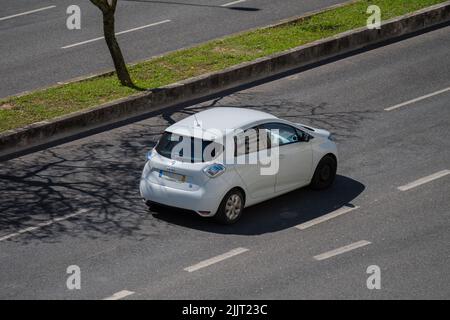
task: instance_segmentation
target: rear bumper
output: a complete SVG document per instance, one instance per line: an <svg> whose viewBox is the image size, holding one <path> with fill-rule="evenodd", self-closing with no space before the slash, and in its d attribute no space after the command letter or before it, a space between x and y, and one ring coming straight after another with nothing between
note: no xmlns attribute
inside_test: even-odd
<svg viewBox="0 0 450 320"><path fill-rule="evenodd" d="M200 215L206 217L210 217L215 215L220 204L221 197L213 196L207 196L205 187L190 191L182 190L160 185L150 182L146 178L141 178L140 183L140 193L144 201L148 201L168 206L194 211Z"/></svg>

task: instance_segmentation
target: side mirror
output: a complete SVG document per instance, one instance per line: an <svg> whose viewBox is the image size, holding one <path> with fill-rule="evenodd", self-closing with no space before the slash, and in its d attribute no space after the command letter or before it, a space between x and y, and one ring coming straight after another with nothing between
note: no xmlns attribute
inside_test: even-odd
<svg viewBox="0 0 450 320"><path fill-rule="evenodd" d="M314 137L306 133L305 132L302 138L302 141L304 142L308 142Z"/></svg>

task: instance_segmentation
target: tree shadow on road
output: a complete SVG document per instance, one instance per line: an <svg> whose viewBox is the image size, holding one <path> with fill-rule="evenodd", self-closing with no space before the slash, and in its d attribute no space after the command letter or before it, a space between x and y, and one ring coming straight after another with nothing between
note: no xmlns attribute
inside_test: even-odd
<svg viewBox="0 0 450 320"><path fill-rule="evenodd" d="M17 241L38 239L44 241L56 241L55 235L62 234L75 237L82 235L92 238L100 238L104 235L121 237L133 235L138 238L149 236L141 227L142 220L148 218L148 213L143 206L138 187L141 170L145 162L145 154L154 144L155 137L138 133L128 135L129 140L107 142L102 140L75 146L71 145L64 145L24 157L6 162L7 166L0 166L0 235L12 233L30 227L86 209L86 213L71 219L69 228L67 222L58 222L49 227L35 229L9 241Z"/></svg>
<svg viewBox="0 0 450 320"><path fill-rule="evenodd" d="M250 108L268 112L289 120L319 126L332 131L342 140L358 137L354 130L371 115L369 111L339 111L333 106L322 103L315 105L302 102L266 97L258 93L238 93L198 105L166 109L142 121L58 146L0 163L0 236L7 234L84 209L89 212L73 219L68 223L58 222L51 226L34 230L8 241L58 241L57 235L76 237L82 236L97 239L115 237L131 237L135 239L143 239L166 231L168 224L219 233L254 234L277 231L330 212L337 208L350 202L364 190L364 186L350 177L338 176L336 184L332 189L321 192L302 189L248 209L239 225L229 227L219 226L208 220L192 215L167 213L153 218L148 211L140 198L138 185L146 153L156 142L167 126L194 113L216 106Z"/></svg>

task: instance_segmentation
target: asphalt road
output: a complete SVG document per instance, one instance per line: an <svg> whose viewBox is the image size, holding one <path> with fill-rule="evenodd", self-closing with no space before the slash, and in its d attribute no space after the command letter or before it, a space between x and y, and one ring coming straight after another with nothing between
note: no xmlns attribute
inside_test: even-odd
<svg viewBox="0 0 450 320"><path fill-rule="evenodd" d="M450 90L389 111L385 109L450 87L450 26L390 45L349 57L197 105L173 109L142 121L5 162L0 163L0 299L104 299L117 293L124 299L301 299L450 298L450 233L450 175L444 175L450 168ZM240 222L233 226L222 226L188 213L171 211L153 215L146 210L139 197L138 182L146 153L169 124L212 105L241 107L267 111L286 119L328 129L337 135L340 154L340 164L335 185L329 190L317 192L304 188L248 209ZM237 248L246 248L236 255L191 272L184 269ZM372 265L380 266L381 274L381 290L368 290L366 269ZM81 290L67 290L68 265L78 265L81 271ZM344 206L354 206L352 211L302 230L295 226L329 215ZM334 256L321 254L355 243L362 246ZM403 192L399 188L436 173L442 173L427 183L416 183ZM46 225L48 221L59 218L67 219Z"/></svg>
<svg viewBox="0 0 450 320"><path fill-rule="evenodd" d="M104 39L87 43L82 43L103 36L101 12L87 0L3 0L0 9L0 97L3 97L69 80L77 77L112 69L113 65ZM135 0L119 0L116 17L116 31L121 32L147 26L148 27L123 34L118 36L126 61L130 62L142 60L158 54L192 45L229 34L276 22L280 20L345 1L343 0L318 0L310 1L288 0L247 0L233 4L233 0L189 0L167 1ZM66 12L69 5L78 5L81 10L81 30L67 30L66 21L69 16ZM39 9L44 10L23 15L16 15Z"/></svg>

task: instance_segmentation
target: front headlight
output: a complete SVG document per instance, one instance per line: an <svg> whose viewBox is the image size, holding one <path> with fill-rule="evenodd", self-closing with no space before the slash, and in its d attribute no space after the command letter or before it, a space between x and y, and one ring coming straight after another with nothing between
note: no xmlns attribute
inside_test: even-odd
<svg viewBox="0 0 450 320"><path fill-rule="evenodd" d="M204 173L211 178L214 178L220 176L226 169L224 165L220 164L213 164L205 167L203 170Z"/></svg>

